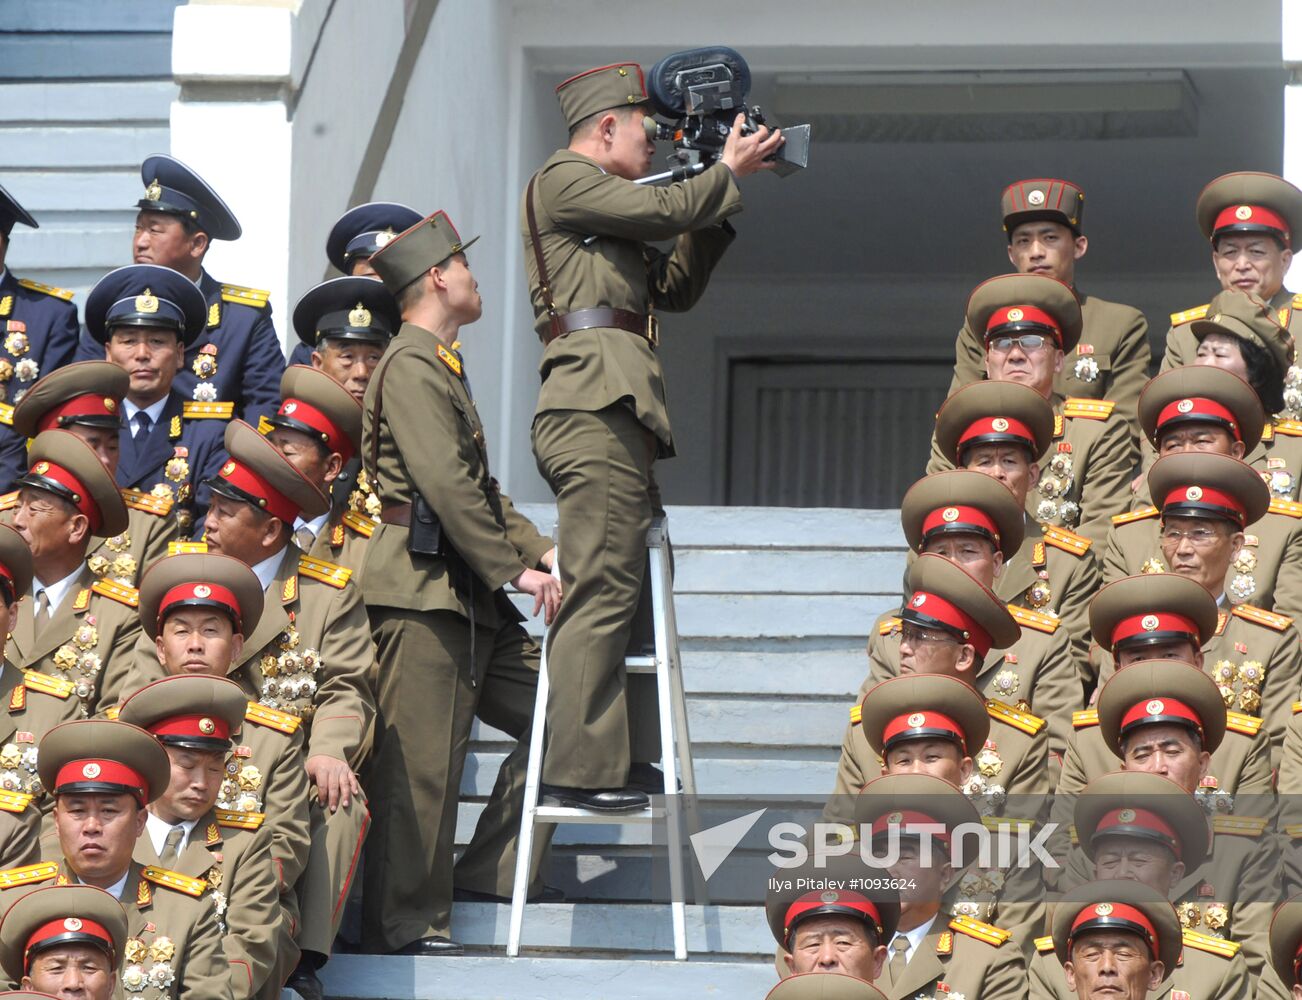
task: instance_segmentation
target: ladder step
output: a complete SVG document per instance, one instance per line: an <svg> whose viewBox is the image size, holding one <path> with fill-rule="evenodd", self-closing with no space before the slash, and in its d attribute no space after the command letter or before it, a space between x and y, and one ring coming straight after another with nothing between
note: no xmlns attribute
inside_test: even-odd
<svg viewBox="0 0 1302 1000"><path fill-rule="evenodd" d="M573 807L551 806L540 806L536 809L535 816L538 821L573 824L607 824L648 823L663 818L664 810L651 807L633 811L617 813L604 813Z"/></svg>
<svg viewBox="0 0 1302 1000"><path fill-rule="evenodd" d="M654 654L627 655L624 662L627 672L634 673L656 673L656 659Z"/></svg>

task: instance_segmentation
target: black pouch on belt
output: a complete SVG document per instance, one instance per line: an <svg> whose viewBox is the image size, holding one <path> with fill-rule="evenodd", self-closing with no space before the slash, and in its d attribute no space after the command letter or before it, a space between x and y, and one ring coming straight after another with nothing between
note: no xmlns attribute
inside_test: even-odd
<svg viewBox="0 0 1302 1000"><path fill-rule="evenodd" d="M437 514L418 492L413 501L408 538L408 549L410 553L426 556L437 556L443 554L443 535L440 521Z"/></svg>

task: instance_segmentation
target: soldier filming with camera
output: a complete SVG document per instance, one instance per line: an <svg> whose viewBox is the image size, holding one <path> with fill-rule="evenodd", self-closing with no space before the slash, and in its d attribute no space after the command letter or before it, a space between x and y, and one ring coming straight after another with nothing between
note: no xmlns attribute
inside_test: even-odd
<svg viewBox="0 0 1302 1000"><path fill-rule="evenodd" d="M736 180L774 167L785 138L767 127L745 129L746 110L738 109L717 160L690 180L661 187L633 183L650 171L657 133L640 65L627 63L595 68L565 81L556 90L571 135L568 147L553 154L529 183L521 210L526 265L537 333L543 342L542 385L533 425L533 447L539 469L557 497L563 601L551 630L549 660L551 691L547 715L548 740L543 772L543 795L561 804L617 813L646 807L649 791L662 791L661 777L647 762L659 759L654 692L630 709L623 663L645 575L647 533L653 514L662 513L652 463L674 454L653 310L683 311L694 305L735 232L726 219L743 208ZM677 239L667 254L646 242Z"/></svg>

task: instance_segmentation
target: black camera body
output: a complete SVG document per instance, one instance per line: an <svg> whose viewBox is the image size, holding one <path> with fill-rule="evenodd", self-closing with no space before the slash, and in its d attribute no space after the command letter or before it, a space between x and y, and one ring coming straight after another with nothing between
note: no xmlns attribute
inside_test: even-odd
<svg viewBox="0 0 1302 1000"><path fill-rule="evenodd" d="M738 112L744 114L743 135L770 124L760 107L746 104L752 77L746 60L733 49L719 45L682 51L662 58L650 70L647 81L648 97L656 114L670 123L660 123L658 137L675 145L670 158L672 171L677 177L698 173L719 158ZM785 143L774 156L775 172L783 177L805 167L809 159L810 125L783 126Z"/></svg>

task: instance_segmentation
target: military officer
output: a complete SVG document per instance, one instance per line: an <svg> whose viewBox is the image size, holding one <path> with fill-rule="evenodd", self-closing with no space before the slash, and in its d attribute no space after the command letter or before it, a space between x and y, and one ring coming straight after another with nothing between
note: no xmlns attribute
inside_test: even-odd
<svg viewBox="0 0 1302 1000"><path fill-rule="evenodd" d="M119 461L121 408L130 378L120 366L104 361L76 362L49 374L37 382L13 411L14 428L27 439L47 429L65 429L81 438L94 449L110 475L115 475ZM86 561L97 576L106 577L128 586L136 586L140 569L166 553L168 544L177 538L177 522L171 515L172 501L137 490L121 489L128 513L127 532L106 540L89 554ZM17 490L0 499L0 511L17 505Z"/></svg>
<svg viewBox="0 0 1302 1000"><path fill-rule="evenodd" d="M828 974L809 973L789 977L780 981L766 996L766 1000L886 1000L885 995L873 985L855 977L841 974Z"/></svg>
<svg viewBox="0 0 1302 1000"><path fill-rule="evenodd" d="M45 693L44 674L33 678L30 688L23 672L5 658L0 669L0 698L7 701L7 718L0 722L0 860L6 867L21 866L39 858L40 809L33 801L42 792L36 775L37 745L46 732L68 717L64 698ZM12 527L0 524L0 642L0 651L7 652L8 637L16 619L19 601L28 595L32 579L32 557L27 545Z"/></svg>
<svg viewBox="0 0 1302 1000"><path fill-rule="evenodd" d="M152 265L133 265L115 270L98 282L88 297L86 316L88 335L102 345L105 358L127 371L130 380L121 412L120 453L115 476L119 485L171 504L180 534L188 536L206 512L209 496L205 481L224 461L222 436L230 408L185 399L175 381L187 345L203 332L203 303L193 284L175 271Z"/></svg>
<svg viewBox="0 0 1302 1000"><path fill-rule="evenodd" d="M176 387L185 399L218 406L228 420L233 414L254 422L276 407L276 385L286 362L272 320L268 291L217 282L202 265L212 240L238 240L243 229L219 195L192 169L169 155L156 154L142 162L141 179L146 188L139 202L132 245L133 262L172 268L198 287L205 301L206 324L187 340L183 364L176 375ZM94 358L100 351L83 337L79 359Z"/></svg>
<svg viewBox="0 0 1302 1000"><path fill-rule="evenodd" d="M954 393L942 406L936 417L936 445L947 460L956 467L979 471L1004 483L1023 508L1042 474L1051 474L1049 467L1041 470L1039 462L1053 440L1054 416L1049 402L1032 389L1011 381L977 382ZM1020 550L1007 561L993 589L1012 604L1055 617L1072 641L1083 678L1086 670L1088 643L1084 609L1099 583L1099 568L1091 540L1062 527L1036 522L1027 512L1025 536Z"/></svg>
<svg viewBox="0 0 1302 1000"><path fill-rule="evenodd" d="M139 635L136 589L96 575L85 561L92 538L111 538L127 529L127 509L116 485L91 447L69 431L45 430L29 446L30 470L18 480L19 496L12 524L31 550L33 570L32 601L20 601L7 648L10 662L27 672L24 687L41 689L64 702L64 718L90 715L117 701L130 667L131 652Z"/></svg>
<svg viewBox="0 0 1302 1000"><path fill-rule="evenodd" d="M119 902L103 889L88 885L53 885L15 893L0 922L0 965L11 984L52 996L79 997L88 1000L109 1000L114 994L117 971L121 968L127 937L127 915Z"/></svg>
<svg viewBox="0 0 1302 1000"><path fill-rule="evenodd" d="M5 265L15 223L38 229L38 222L4 188L0 186L0 332L4 333L0 356L0 403L11 405L17 403L41 374L51 372L70 361L77 347L78 329L77 308L72 302L73 292L17 277ZM0 488L6 489L25 468L25 438L9 429L0 420Z"/></svg>
<svg viewBox="0 0 1302 1000"><path fill-rule="evenodd" d="M1099 879L1132 879L1166 896L1174 889L1184 872L1198 868L1209 854L1211 837L1206 815L1178 784L1157 774L1123 771L1101 775L1082 792L1074 807L1074 830ZM1192 998L1244 998L1250 994L1248 969L1237 943L1185 928L1182 933L1183 952L1169 980L1170 987ZM1030 963L1030 990L1033 1000L1069 1000L1071 996L1051 935L1035 940L1036 952Z"/></svg>
<svg viewBox="0 0 1302 1000"><path fill-rule="evenodd" d="M1172 905L1157 891L1131 878L1088 882L1066 893L1055 907L1050 927L1055 954L1063 969L1068 993L1082 999L1108 994L1136 998L1159 992L1178 965L1183 945L1181 929Z"/></svg>
<svg viewBox="0 0 1302 1000"><path fill-rule="evenodd" d="M403 324L367 389L363 436L366 467L384 507L368 547L364 591L379 654L379 709L370 787L378 804L376 831L367 858L364 944L377 951L438 955L462 950L448 935L454 875L458 888L499 897L510 896L540 653L501 590L507 582L531 596L551 623L561 597L558 583L548 572L555 550L501 493L490 474L485 436L465 379L464 365L451 347L462 327L478 320L482 305L459 236L446 214L439 211L391 241L370 261L402 308ZM490 803L454 873L452 856L459 787L468 735L475 715L517 740L500 770ZM426 732L431 718L444 718L448 740L412 743L411 733ZM547 841L544 837L530 863L537 873Z"/></svg>
<svg viewBox="0 0 1302 1000"><path fill-rule="evenodd" d="M131 859L138 838L145 828L148 803L162 793L169 783L170 769L166 752L151 734L125 722L88 718L65 723L50 731L41 742L40 777L55 799L53 816L58 839L46 838L50 851L45 862L0 872L0 887L81 883L105 889L127 910L127 938L119 980L121 993L145 998L231 998L230 973L212 903L204 898L207 882L166 868L140 865Z"/></svg>
<svg viewBox="0 0 1302 1000"><path fill-rule="evenodd" d="M1007 237L1009 261L1019 274L1046 274L1072 287L1080 300L1083 324L1081 339L1055 379L1055 392L1064 397L1111 400L1119 407L1119 416L1131 422L1131 435L1138 433L1133 421L1134 405L1147 378L1150 355L1145 317L1137 309L1081 293L1075 284L1075 267L1089 247L1082 228L1084 192L1070 181L1050 178L1034 178L1012 182L1001 195L1002 228ZM966 323L957 337L955 375L949 390L951 395L961 387L985 378L983 341Z"/></svg>
<svg viewBox="0 0 1302 1000"><path fill-rule="evenodd" d="M1276 978L1284 995L1297 999L1302 992L1302 971L1299 967L1302 962L1302 900L1292 898L1281 903L1272 918L1269 933L1271 960L1271 971Z"/></svg>
<svg viewBox="0 0 1302 1000"><path fill-rule="evenodd" d="M1052 277L1036 274L998 276L982 283L971 293L967 308L967 325L983 335L987 378L993 381L1013 381L1033 388L1053 404L1055 418L1051 461L1034 490L1029 491L1026 508L1038 522L1074 529L1097 544L1102 544L1111 516L1122 511L1128 502L1127 489L1136 452L1126 417L1116 414L1114 401L1062 397L1054 392L1054 379L1063 366L1064 356L1079 344L1082 323L1079 303L1071 288ZM942 470L951 466L934 441L928 472Z"/></svg>
<svg viewBox="0 0 1302 1000"><path fill-rule="evenodd" d="M158 865L207 882L206 896L217 918L230 968L232 996L239 998L265 997L271 1000L280 996L283 979L274 974L283 952L297 953L281 904L271 850L271 830L263 817L216 808L229 756L246 714L247 701L240 687L230 680L201 675L163 677L132 695L121 705L119 718L154 734L167 752L171 768L171 783L149 806L144 834L138 839L134 857L142 865ZM182 584L164 597L158 613L189 607L240 618L236 594L204 584Z"/></svg>
<svg viewBox="0 0 1302 1000"><path fill-rule="evenodd" d="M770 158L785 141L779 132L731 130L718 162L692 180L656 189L631 183L649 171L654 145L641 66L625 63L590 70L562 82L556 91L570 134L569 147L552 155L528 184L520 210L526 272L538 335L543 342L540 393L533 424L533 446L539 469L557 498L559 534L563 539L562 582L567 596L549 637L552 691L548 706L548 746L542 772L547 791L560 802L581 807L640 809L649 803L641 785L654 785L658 775L637 764L660 759L649 677L628 685L623 663L640 600L647 559L645 538L653 516L662 512L652 464L674 453L653 309L686 310L702 295L711 272L736 234L726 219L743 208L736 180L774 166ZM666 254L648 244L676 237L674 249Z"/></svg>

